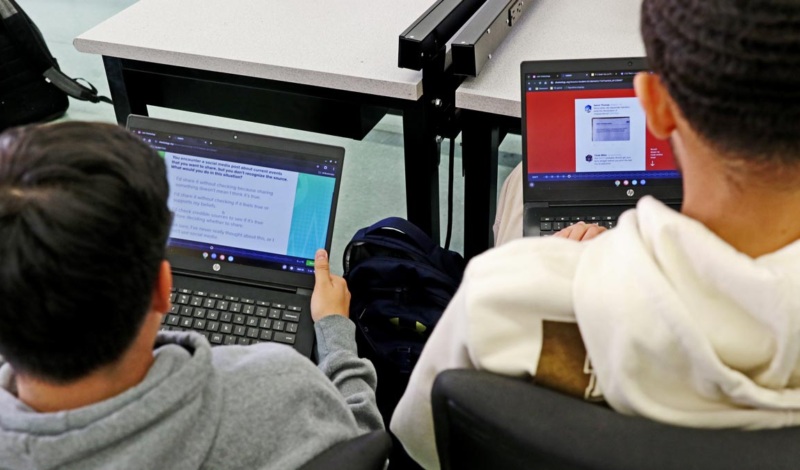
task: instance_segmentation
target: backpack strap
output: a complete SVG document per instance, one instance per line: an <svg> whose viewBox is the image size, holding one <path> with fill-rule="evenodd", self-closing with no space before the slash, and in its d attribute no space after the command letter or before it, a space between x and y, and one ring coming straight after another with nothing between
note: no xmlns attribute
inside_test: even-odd
<svg viewBox="0 0 800 470"><path fill-rule="evenodd" d="M438 246L429 236L415 225L405 219L398 217L388 217L372 225L365 230L365 235L378 235L381 230L393 230L401 232L407 235L410 240L424 253L429 254Z"/></svg>
<svg viewBox="0 0 800 470"><path fill-rule="evenodd" d="M29 64L33 66L36 72L40 74L58 88L71 97L84 101L114 103L108 98L97 94L96 88L90 84L85 86L61 72L56 61L52 56L44 41L40 31L14 0L0 0L0 20L5 28L12 42L26 53Z"/></svg>

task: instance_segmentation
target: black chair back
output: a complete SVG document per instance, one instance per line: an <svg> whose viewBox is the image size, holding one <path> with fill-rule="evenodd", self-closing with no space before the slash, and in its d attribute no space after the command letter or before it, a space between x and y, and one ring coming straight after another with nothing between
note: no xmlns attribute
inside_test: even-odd
<svg viewBox="0 0 800 470"><path fill-rule="evenodd" d="M437 447L442 470L498 469L589 470L681 470L800 469L800 427L755 431L693 429L662 424L642 418L623 415L607 407L586 402L534 385L530 382L479 371L451 370L440 374L434 383L432 399Z"/></svg>
<svg viewBox="0 0 800 470"><path fill-rule="evenodd" d="M302 466L299 470L338 470L342 469L355 470L384 470L392 445L390 435L385 431L379 430L339 443L326 450Z"/></svg>

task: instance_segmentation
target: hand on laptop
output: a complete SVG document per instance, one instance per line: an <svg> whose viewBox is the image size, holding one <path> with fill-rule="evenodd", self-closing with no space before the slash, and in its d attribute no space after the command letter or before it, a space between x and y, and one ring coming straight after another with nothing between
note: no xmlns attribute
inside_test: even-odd
<svg viewBox="0 0 800 470"><path fill-rule="evenodd" d="M578 222L577 224L567 227L556 233L552 236L565 238L577 241L585 241L594 238L608 229L595 224L587 224L583 222Z"/></svg>
<svg viewBox="0 0 800 470"><path fill-rule="evenodd" d="M329 315L340 315L349 318L349 307L351 295L347 287L346 281L340 276L330 274L328 255L325 250L321 249L316 251L315 260L315 285L311 299L311 312L312 318L315 322Z"/></svg>

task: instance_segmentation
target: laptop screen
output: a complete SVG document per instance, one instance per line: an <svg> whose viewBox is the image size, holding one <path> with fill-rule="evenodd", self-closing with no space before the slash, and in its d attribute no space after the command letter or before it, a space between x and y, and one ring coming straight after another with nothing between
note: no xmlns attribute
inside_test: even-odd
<svg viewBox="0 0 800 470"><path fill-rule="evenodd" d="M221 273L237 272L230 267L260 268L312 276L315 250L319 248L330 248L331 230L344 152L317 152L314 144L173 123L165 126L164 121L139 118L129 122L129 129L156 150L165 160L170 191L168 204L174 215L168 246L170 260L195 260L192 266L205 265Z"/></svg>
<svg viewBox="0 0 800 470"><path fill-rule="evenodd" d="M526 178L525 192L529 195L556 190L563 195L573 194L578 198L601 189L637 189L636 193L649 193L648 189L662 187L680 187L680 178L669 142L654 138L647 129L645 116L633 88L633 77L645 68L644 59L531 62L523 63L523 138ZM608 196L624 198L624 194L618 190L613 192L602 191Z"/></svg>

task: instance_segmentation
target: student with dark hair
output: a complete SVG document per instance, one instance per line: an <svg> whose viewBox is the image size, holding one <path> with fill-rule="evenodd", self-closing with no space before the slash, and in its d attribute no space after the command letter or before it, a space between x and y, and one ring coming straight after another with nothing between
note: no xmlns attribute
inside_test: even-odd
<svg viewBox="0 0 800 470"><path fill-rule="evenodd" d="M430 390L437 372L453 368L478 368L502 374L530 378L539 384L590 400L604 401L619 412L683 426L756 429L800 425L800 139L800 2L793 0L730 1L726 0L643 0L641 28L652 73L640 73L634 81L652 135L670 140L683 175L684 199L680 214L652 198L643 198L634 210L626 212L612 231L580 223L563 231L557 237L511 240L522 236L521 174L517 173L505 193L499 239L508 243L471 261L462 285L429 340L390 425L412 457L428 468L438 468L430 406Z"/></svg>
<svg viewBox="0 0 800 470"><path fill-rule="evenodd" d="M0 432L0 467L13 469L44 468L295 468L336 443L383 426L374 399L376 376L371 363L356 356L354 326L348 319L349 293L343 278L329 274L327 255L322 249L317 253L316 283L311 304L319 350L318 368L290 347L274 343L211 348L206 339L195 333L158 333L162 315L170 308L171 272L164 253L171 222L165 164L152 149L123 129L114 125L71 122L54 125L11 129L0 135L0 356Z"/></svg>

